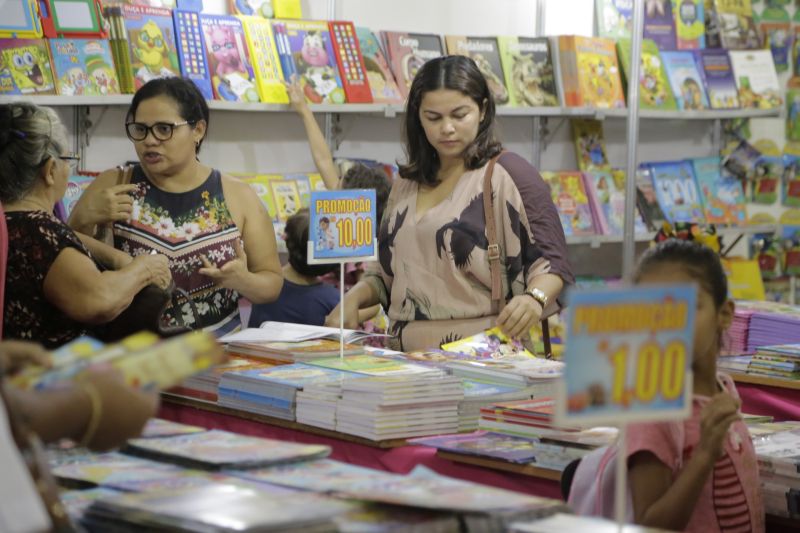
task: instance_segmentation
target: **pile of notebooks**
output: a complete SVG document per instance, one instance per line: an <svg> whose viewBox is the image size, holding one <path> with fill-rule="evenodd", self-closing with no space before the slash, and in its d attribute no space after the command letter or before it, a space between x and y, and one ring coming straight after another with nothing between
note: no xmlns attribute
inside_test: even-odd
<svg viewBox="0 0 800 533"><path fill-rule="evenodd" d="M474 380L463 379L464 398L458 405L459 424L458 431L462 433L477 430L481 408L502 401L529 399L533 397L532 389L525 387L493 384Z"/></svg>
<svg viewBox="0 0 800 533"><path fill-rule="evenodd" d="M800 518L800 484L800 422L779 422L751 425L750 429L758 459L763 501L767 514L791 518Z"/></svg>
<svg viewBox="0 0 800 533"><path fill-rule="evenodd" d="M800 344L790 344L788 345L777 345L760 347L757 351L751 358L749 365L747 369L747 373L785 379L800 379Z"/></svg>

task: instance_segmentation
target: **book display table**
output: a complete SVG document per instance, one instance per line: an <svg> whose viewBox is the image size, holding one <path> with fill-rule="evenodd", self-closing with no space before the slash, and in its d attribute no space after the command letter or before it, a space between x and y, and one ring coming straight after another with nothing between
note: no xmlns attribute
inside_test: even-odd
<svg viewBox="0 0 800 533"><path fill-rule="evenodd" d="M731 373L741 398L743 411L752 414L773 416L777 421L790 420L800 420L800 381L779 379L748 374Z"/></svg>
<svg viewBox="0 0 800 533"><path fill-rule="evenodd" d="M423 465L443 475L534 495L553 498L561 498L558 478L536 476L526 472L510 472L503 469L476 463L457 462L438 455L435 448L424 446L410 445L399 439L375 442L357 437L293 422L222 407L211 402L170 395L163 395L159 417L180 423L230 431L243 434L289 441L330 445L332 449L331 458L357 465L390 472L405 474L418 465Z"/></svg>

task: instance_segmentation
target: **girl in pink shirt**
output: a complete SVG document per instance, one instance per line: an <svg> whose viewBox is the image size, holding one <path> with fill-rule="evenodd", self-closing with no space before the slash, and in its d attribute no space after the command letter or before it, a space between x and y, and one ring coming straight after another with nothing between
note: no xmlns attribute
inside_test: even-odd
<svg viewBox="0 0 800 533"><path fill-rule="evenodd" d="M728 298L727 281L717 253L695 242L670 239L643 254L635 279L636 284L679 283L697 283L698 291L692 368L694 375L692 416L685 421L635 424L629 427L627 441L630 492L635 523L672 530L708 533L721 532L763 532L765 527L756 456L749 433L739 414L740 400L732 380L716 371L716 359L719 353L722 335L731 323L735 304Z"/></svg>

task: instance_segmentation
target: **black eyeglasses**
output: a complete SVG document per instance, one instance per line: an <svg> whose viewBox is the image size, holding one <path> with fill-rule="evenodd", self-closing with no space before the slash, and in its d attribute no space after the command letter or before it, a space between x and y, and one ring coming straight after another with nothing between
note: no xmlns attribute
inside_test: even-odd
<svg viewBox="0 0 800 533"><path fill-rule="evenodd" d="M158 122L150 126L142 123L134 122L126 123L126 133L129 139L133 141L143 141L147 136L150 131L154 138L160 141L166 141L172 138L175 128L185 125L194 125L196 121L184 121L179 123L174 123Z"/></svg>
<svg viewBox="0 0 800 533"><path fill-rule="evenodd" d="M79 154L70 153L68 154L58 156L59 159L67 162L71 170L71 171L75 171L81 158Z"/></svg>

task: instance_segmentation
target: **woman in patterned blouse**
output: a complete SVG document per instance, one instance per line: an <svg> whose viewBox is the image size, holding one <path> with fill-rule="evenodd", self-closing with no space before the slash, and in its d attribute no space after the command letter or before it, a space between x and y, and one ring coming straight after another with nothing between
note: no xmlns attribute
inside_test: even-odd
<svg viewBox="0 0 800 533"><path fill-rule="evenodd" d="M119 183L120 173L117 169L104 172L89 187L75 207L70 219L71 226L93 234L101 225L113 222L114 247L137 257L154 251L167 255L176 285L188 291L195 303L199 316L194 316L188 303L180 300L165 312L170 325L183 321L194 328L203 328L222 335L240 326L238 300L241 295L256 304L271 302L279 296L283 281L272 224L258 197L246 183L226 175L200 162L198 156L209 125L209 109L202 95L191 81L180 78L151 80L137 91L132 100L126 119L126 132L137 152L139 164L134 166L130 183Z"/></svg>
<svg viewBox="0 0 800 533"><path fill-rule="evenodd" d="M574 280L566 255L566 241L550 191L536 169L517 154L504 152L494 135L495 105L487 83L473 60L462 56L448 56L428 61L416 74L408 96L404 132L407 163L400 166L400 179L394 182L378 235L378 260L343 300L348 328L357 325L357 310L381 302L387 310L392 329L404 350L429 348L498 325L510 336L525 336L534 323L557 307L555 302L563 287ZM491 158L498 157L492 176L492 208L497 227L503 306L499 312L493 308L490 250L483 205L483 177ZM328 326L338 321L338 307L329 316Z"/></svg>
<svg viewBox="0 0 800 533"><path fill-rule="evenodd" d="M165 287L171 282L166 256L157 255L135 258L85 236L80 236L53 215L53 208L65 192L71 164L78 158L66 152L67 134L58 117L51 109L20 103L0 106L0 198L6 212L9 242L3 331L6 338L38 341L48 348L55 348L87 332L90 326L109 322L123 311L142 288L152 283Z"/></svg>

